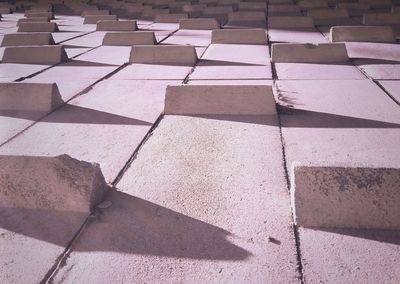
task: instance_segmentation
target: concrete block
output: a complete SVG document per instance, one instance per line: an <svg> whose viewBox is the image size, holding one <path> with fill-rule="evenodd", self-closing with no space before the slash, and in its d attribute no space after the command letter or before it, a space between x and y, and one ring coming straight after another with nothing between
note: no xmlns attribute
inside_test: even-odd
<svg viewBox="0 0 400 284"><path fill-rule="evenodd" d="M396 42L396 40L392 27L388 26L338 26L330 28L330 41L333 42Z"/></svg>
<svg viewBox="0 0 400 284"><path fill-rule="evenodd" d="M87 15L89 16L85 16L83 24L97 24L97 22L105 20L109 20L113 21L117 20L117 16L115 15Z"/></svg>
<svg viewBox="0 0 400 284"><path fill-rule="evenodd" d="M248 27L261 28L266 28L266 16L265 12L255 11L241 11L237 12L232 12L228 14L228 21L227 25L230 26Z"/></svg>
<svg viewBox="0 0 400 284"><path fill-rule="evenodd" d="M240 2L239 1L238 6L239 11L262 11L266 12L267 10L267 4L263 2Z"/></svg>
<svg viewBox="0 0 400 284"><path fill-rule="evenodd" d="M179 23L181 19L186 19L188 18L188 14L186 13L180 13L178 14L160 14L155 16L154 22L157 23Z"/></svg>
<svg viewBox="0 0 400 284"><path fill-rule="evenodd" d="M130 63L156 64L179 65L187 65L192 66L196 63L197 59L197 55L194 46L164 46L160 45L154 46L149 45L147 46L136 46L132 47L130 58Z"/></svg>
<svg viewBox="0 0 400 284"><path fill-rule="evenodd" d="M314 22L312 17L302 16L272 16L268 18L268 24L269 28L277 29L300 28L314 28Z"/></svg>
<svg viewBox="0 0 400 284"><path fill-rule="evenodd" d="M363 14L367 11L371 9L371 7L369 3L338 3L337 6L337 8L343 8L347 10L349 15L350 16L354 17L355 16L363 16Z"/></svg>
<svg viewBox="0 0 400 284"><path fill-rule="evenodd" d="M331 43L309 44L276 43L272 45L272 62L281 63L329 63L348 62L348 57L346 47L344 43Z"/></svg>
<svg viewBox="0 0 400 284"><path fill-rule="evenodd" d="M30 83L19 82L17 83L0 83L0 111L9 111L13 112L18 111L28 111L34 113L48 113L64 103L63 102L57 84L53 83L54 84Z"/></svg>
<svg viewBox="0 0 400 284"><path fill-rule="evenodd" d="M59 31L58 28L57 24L52 22L26 22L24 23L20 23L18 27L18 32L55 32Z"/></svg>
<svg viewBox="0 0 400 284"><path fill-rule="evenodd" d="M102 45L111 46L123 46L144 45L153 45L157 43L154 32L149 32L139 31L137 32L116 32L108 33L104 36Z"/></svg>
<svg viewBox="0 0 400 284"><path fill-rule="evenodd" d="M13 11L9 8L0 8L0 14L11 14L12 12Z"/></svg>
<svg viewBox="0 0 400 284"><path fill-rule="evenodd" d="M273 95L272 86L255 85L253 86L226 86L220 85L210 86L185 85L187 86L168 86L166 92L164 113L174 115L203 115L208 114L221 115L225 114L234 115L276 115L275 101Z"/></svg>
<svg viewBox="0 0 400 284"><path fill-rule="evenodd" d="M218 21L215 19L181 19L180 22L179 29L184 30L182 29L191 30L209 30L220 29L220 25Z"/></svg>
<svg viewBox="0 0 400 284"><path fill-rule="evenodd" d="M0 206L10 208L25 208L43 210L56 210L61 218L67 216L73 212L90 214L96 205L102 201L108 190L108 188L98 164L94 164L74 159L67 155L51 157L13 156L0 156L0 192Z"/></svg>
<svg viewBox="0 0 400 284"><path fill-rule="evenodd" d="M212 38L211 42L214 44L267 44L267 39L265 30L261 29L224 29L220 30L212 30Z"/></svg>
<svg viewBox="0 0 400 284"><path fill-rule="evenodd" d="M364 14L363 19L363 24L366 25L400 25L400 14L392 13L367 13L369 14Z"/></svg>
<svg viewBox="0 0 400 284"><path fill-rule="evenodd" d="M268 15L273 16L300 16L301 14L301 10L299 6L295 5L269 5L268 8Z"/></svg>
<svg viewBox="0 0 400 284"><path fill-rule="evenodd" d="M54 14L51 12L40 12L29 11L25 12L25 17L29 18L42 17L46 17L51 20L52 19L54 19Z"/></svg>
<svg viewBox="0 0 400 284"><path fill-rule="evenodd" d="M400 229L400 168L381 168L346 166L315 166L294 164L291 170L291 198L296 224L300 226L311 227L354 228L361 229Z"/></svg>
<svg viewBox="0 0 400 284"><path fill-rule="evenodd" d="M307 15L312 17L314 20L315 25L339 25L343 23L344 22L349 21L349 15L347 11L347 9L342 8L338 8L336 9L312 9L307 12Z"/></svg>
<svg viewBox="0 0 400 284"><path fill-rule="evenodd" d="M303 9L314 8L327 8L328 6L328 1L324 0L300 0L297 5Z"/></svg>
<svg viewBox="0 0 400 284"><path fill-rule="evenodd" d="M52 65L67 61L68 57L65 51L63 46L23 46L21 47L6 47L4 51L2 62L5 63L14 63L37 64L48 64Z"/></svg>
<svg viewBox="0 0 400 284"><path fill-rule="evenodd" d="M36 17L32 18L22 18L17 21L17 26L21 25L19 24L22 23L30 22L38 23L42 23L49 22L50 20L49 18L45 17Z"/></svg>
<svg viewBox="0 0 400 284"><path fill-rule="evenodd" d="M98 22L97 23L96 30L99 31L134 31L138 30L137 23L137 21L128 21L108 20L102 20Z"/></svg>
<svg viewBox="0 0 400 284"><path fill-rule="evenodd" d="M82 13L82 17L98 15L110 15L110 10L106 9L107 10L87 10Z"/></svg>
<svg viewBox="0 0 400 284"><path fill-rule="evenodd" d="M20 32L22 33L5 34L3 40L1 44L1 46L19 46L40 45L54 45L55 43L51 33L24 33Z"/></svg>

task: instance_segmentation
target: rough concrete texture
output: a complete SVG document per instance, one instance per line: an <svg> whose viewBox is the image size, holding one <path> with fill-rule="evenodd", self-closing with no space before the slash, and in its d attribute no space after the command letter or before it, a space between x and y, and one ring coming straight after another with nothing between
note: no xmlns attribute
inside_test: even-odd
<svg viewBox="0 0 400 284"><path fill-rule="evenodd" d="M15 33L5 34L3 40L1 44L1 46L19 46L40 45L51 45L55 44L54 40L51 34L52 33L25 33L19 32L21 33Z"/></svg>
<svg viewBox="0 0 400 284"><path fill-rule="evenodd" d="M96 30L99 31L134 31L138 29L137 25L137 21L127 21L107 20L102 20L98 22L97 23Z"/></svg>
<svg viewBox="0 0 400 284"><path fill-rule="evenodd" d="M3 55L2 62L7 63L14 63L37 64L56 64L67 61L68 57L65 51L63 46L52 46L28 46L10 47L6 47Z"/></svg>
<svg viewBox="0 0 400 284"><path fill-rule="evenodd" d="M215 19L181 19L179 22L179 28L180 30L184 29L193 30L209 30L220 29L220 25L218 21Z"/></svg>
<svg viewBox="0 0 400 284"><path fill-rule="evenodd" d="M22 82L20 83L0 83L0 110L3 112L26 112L33 115L37 112L42 114L42 115L51 111L63 103L62 99L56 84L51 84L29 83Z"/></svg>
<svg viewBox="0 0 400 284"><path fill-rule="evenodd" d="M327 165L305 165L293 163L291 169L291 198L295 221L297 225L305 227L332 228L375 229L400 229L400 209L398 205L400 201L400 168L390 168L358 167L354 165L343 166Z"/></svg>
<svg viewBox="0 0 400 284"><path fill-rule="evenodd" d="M117 16L115 15L88 15L84 17L84 24L96 24L100 21L106 20L110 20L114 21L117 20Z"/></svg>
<svg viewBox="0 0 400 284"><path fill-rule="evenodd" d="M162 45L154 46L136 46L132 47L130 59L130 63L158 64L166 64L189 65L193 66L197 61L197 57L195 49L193 46L160 46Z"/></svg>
<svg viewBox="0 0 400 284"><path fill-rule="evenodd" d="M42 281L47 273L57 260L89 215L94 205L102 200L107 190L100 168L96 165L73 159L65 155L55 157L0 156L0 221L0 270L2 281L6 283L38 283ZM21 268L27 269L30 273L21 273Z"/></svg>
<svg viewBox="0 0 400 284"><path fill-rule="evenodd" d="M59 30L57 24L53 22L21 22L18 27L18 32L56 32Z"/></svg>
<svg viewBox="0 0 400 284"><path fill-rule="evenodd" d="M271 58L272 62L281 63L287 62L288 63L329 63L348 62L348 57L346 47L343 43L336 43L307 44L297 44L281 43L283 44L274 43L272 46L272 53Z"/></svg>
<svg viewBox="0 0 400 284"><path fill-rule="evenodd" d="M46 22L50 22L49 18L47 17L36 17L34 18L22 18L18 20L17 25L18 27L20 24L21 23L25 23L29 22L29 23L33 22L37 22L41 23Z"/></svg>
<svg viewBox="0 0 400 284"><path fill-rule="evenodd" d="M113 192L109 200L114 204L102 213L102 217L86 230L66 265L58 274L56 280L68 283L90 280L105 283L111 281L166 283L186 282L191 283L203 282L212 283L230 282L246 283L272 282L297 283L295 248L290 219L289 201L283 172L281 152L272 150L280 145L277 116L222 116L188 117L167 115L161 122L117 187L124 192ZM94 272L103 269L113 272L100 275ZM102 250L94 252L94 247Z"/></svg>
<svg viewBox="0 0 400 284"><path fill-rule="evenodd" d="M330 30L330 41L333 42L392 42L396 42L392 27L388 26L340 26L338 27L332 27Z"/></svg>
<svg viewBox="0 0 400 284"><path fill-rule="evenodd" d="M109 32L104 36L102 45L109 46L123 46L144 45L153 45L157 43L154 32L138 31L136 32Z"/></svg>
<svg viewBox="0 0 400 284"><path fill-rule="evenodd" d="M275 101L273 95L271 86L169 86L166 93L164 113L167 114L193 115L203 115L205 114L220 115L228 114L233 115L272 115L276 114Z"/></svg>
<svg viewBox="0 0 400 284"><path fill-rule="evenodd" d="M212 36L211 43L216 44L266 44L267 42L266 32L262 29L222 29L220 30L212 30Z"/></svg>

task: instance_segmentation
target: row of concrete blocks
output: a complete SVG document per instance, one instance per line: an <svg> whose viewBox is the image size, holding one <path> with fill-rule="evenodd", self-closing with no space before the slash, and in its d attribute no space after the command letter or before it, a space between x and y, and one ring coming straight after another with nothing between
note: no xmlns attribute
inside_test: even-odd
<svg viewBox="0 0 400 284"><path fill-rule="evenodd" d="M306 164L294 164L290 170L291 180L291 199L297 225L309 227L400 229L400 168L390 168L357 167L356 165ZM9 186L0 186L0 201L7 207L13 206L43 209L55 208L88 213L102 200L108 189L98 165L75 160L64 155L55 158L32 157L0 156L0 184L5 184ZM277 116L272 87L263 85L255 86L231 86L227 85L207 86L185 85L181 86L167 86L164 111L165 115L254 115ZM0 106L8 111L18 111L35 106L47 113L63 104L56 84L14 83L1 83L0 88ZM64 174L62 179L57 173L61 168ZM34 196L27 193L35 192Z"/></svg>

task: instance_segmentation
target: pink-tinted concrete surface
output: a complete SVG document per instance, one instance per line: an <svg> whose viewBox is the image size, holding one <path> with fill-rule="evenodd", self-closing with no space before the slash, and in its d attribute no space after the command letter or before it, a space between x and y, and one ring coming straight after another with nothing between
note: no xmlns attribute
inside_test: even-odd
<svg viewBox="0 0 400 284"><path fill-rule="evenodd" d="M383 86L383 87L392 97L394 99L400 104L400 81L394 80L383 80L379 81L379 84Z"/></svg>
<svg viewBox="0 0 400 284"><path fill-rule="evenodd" d="M320 32L315 29L302 28L304 29L269 29L268 33L270 42L277 42L298 43L321 43L328 42L328 40L322 36Z"/></svg>

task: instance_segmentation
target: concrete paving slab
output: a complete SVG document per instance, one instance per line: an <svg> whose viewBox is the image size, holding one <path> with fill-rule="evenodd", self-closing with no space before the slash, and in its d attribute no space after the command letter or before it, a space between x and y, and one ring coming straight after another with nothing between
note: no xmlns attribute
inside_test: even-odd
<svg viewBox="0 0 400 284"><path fill-rule="evenodd" d="M137 22L135 21L118 21L106 20L102 20L97 23L96 30L99 31L134 31L138 30Z"/></svg>
<svg viewBox="0 0 400 284"><path fill-rule="evenodd" d="M117 20L117 16L115 15L88 15L84 17L84 24L96 24L100 21L105 20L110 20L114 21Z"/></svg>
<svg viewBox="0 0 400 284"><path fill-rule="evenodd" d="M25 64L5 63L1 63L0 66L0 78L7 78L7 82L10 82L16 80L20 78L26 77L35 73L43 70L50 67L50 65L40 64Z"/></svg>
<svg viewBox="0 0 400 284"><path fill-rule="evenodd" d="M192 66L184 66L165 64L139 64L135 63L127 66L121 70L111 77L111 79L126 80L181 80L185 79L192 69Z"/></svg>
<svg viewBox="0 0 400 284"><path fill-rule="evenodd" d="M356 59L367 59L387 61L387 63L394 63L399 61L400 55L400 45L393 43L376 43L354 42L346 43L346 47L348 54L349 58Z"/></svg>
<svg viewBox="0 0 400 284"><path fill-rule="evenodd" d="M238 44L211 44L207 49L203 55L202 60L212 61L219 62L222 64L233 64L254 65L259 66L266 65L270 65L269 54L269 50L268 46L262 45Z"/></svg>
<svg viewBox="0 0 400 284"><path fill-rule="evenodd" d="M332 43L310 44L302 44L278 43L272 44L271 59L272 62L281 63L329 63L348 62L348 57L347 52L345 44L341 43Z"/></svg>
<svg viewBox="0 0 400 284"><path fill-rule="evenodd" d="M340 27L332 27L330 31L330 38L331 42L349 42L347 41L356 42L397 42L394 35L393 30L390 26L342 26Z"/></svg>
<svg viewBox="0 0 400 284"><path fill-rule="evenodd" d="M268 27L271 29L294 29L309 28L313 28L315 27L314 22L312 17L302 16L271 16L273 17L268 17Z"/></svg>
<svg viewBox="0 0 400 284"><path fill-rule="evenodd" d="M188 18L188 14L186 13L178 13L176 14L159 14L155 16L154 21L156 23L179 23L181 19L186 19Z"/></svg>
<svg viewBox="0 0 400 284"><path fill-rule="evenodd" d="M394 99L399 103L400 103L400 81L396 80L380 80L379 83L392 97Z"/></svg>
<svg viewBox="0 0 400 284"><path fill-rule="evenodd" d="M154 32L144 31L140 31L136 32L109 32L104 36L102 45L113 46L122 46L145 45L153 45L157 43Z"/></svg>
<svg viewBox="0 0 400 284"><path fill-rule="evenodd" d="M69 47L84 47L82 48L91 47L96 47L102 45L103 38L106 33L107 32L92 32L94 33L89 33L83 36L76 38L63 42L63 44Z"/></svg>
<svg viewBox="0 0 400 284"><path fill-rule="evenodd" d="M7 166L1 168L1 188L0 249L0 269L2 281L9 283L26 282L40 282L56 262L88 216L92 205L99 201L104 194L106 186L99 167L82 161L75 160L65 155L56 157L20 157L0 156L0 163ZM29 269L30 273L21 273L21 267ZM49 178L43 180L44 175Z"/></svg>
<svg viewBox="0 0 400 284"><path fill-rule="evenodd" d="M181 19L179 23L179 29L182 30L209 30L220 29L220 25L218 21L215 19Z"/></svg>
<svg viewBox="0 0 400 284"><path fill-rule="evenodd" d="M106 80L94 86L91 91L74 99L33 126L0 148L0 155L54 156L66 153L72 157L86 161L99 163L107 182L113 181L163 110L165 91L166 85L173 85L174 81L150 81L116 80Z"/></svg>
<svg viewBox="0 0 400 284"><path fill-rule="evenodd" d="M51 33L24 33L20 33L10 34L4 35L1 45L2 46L19 46L40 45L50 45L55 44L54 40L52 37Z"/></svg>
<svg viewBox="0 0 400 284"><path fill-rule="evenodd" d="M23 22L18 25L18 32L55 32L59 30L57 25L56 23L36 22Z"/></svg>
<svg viewBox="0 0 400 284"><path fill-rule="evenodd" d="M137 158L119 184L119 188L126 193L115 192L109 197L114 206L102 213L103 223L97 222L88 228L63 269L59 273L56 278L71 282L93 278L92 270L103 267L116 272L111 276L114 281L187 282L206 282L210 283L233 282L297 282L295 250L288 200L280 151L269 151L280 146L279 131L276 118L253 116L215 116L199 117L165 116L151 137L142 148ZM106 249L96 253L83 251L92 246ZM94 281L110 281L107 274ZM209 189L208 193L199 194L199 189ZM148 175L138 174L144 172L152 173ZM198 170L193 174L193 167ZM176 155L178 147L180 155ZM120 234L121 230L128 233Z"/></svg>
<svg viewBox="0 0 400 284"><path fill-rule="evenodd" d="M315 230L303 228L299 228L300 244L302 251L303 274L305 279L310 283L326 282L343 283L355 283L359 282L368 283L374 283L382 281L386 283L396 283L400 276L399 262L400 248L399 243L400 235L399 231L363 230L339 229L333 229Z"/></svg>
<svg viewBox="0 0 400 284"><path fill-rule="evenodd" d="M249 28L258 28L265 29L267 26L267 24L265 12L261 11L235 11L228 14L228 20L226 26L230 27Z"/></svg>
<svg viewBox="0 0 400 284"><path fill-rule="evenodd" d="M193 29L189 30L179 30L162 42L164 43L162 44L182 45L186 45L199 46L207 47L211 42L211 31L207 30L196 30Z"/></svg>
<svg viewBox="0 0 400 284"><path fill-rule="evenodd" d="M313 63L276 63L274 64L277 76L281 80L293 80L297 79L308 80L348 80L346 79L361 80L366 79L366 78L359 69L350 63L339 63L333 64L319 63L321 64Z"/></svg>
<svg viewBox="0 0 400 284"><path fill-rule="evenodd" d="M107 65L112 66L118 66L128 62L131 50L131 46L101 46L85 53L77 57L76 56L76 60Z"/></svg>
<svg viewBox="0 0 400 284"><path fill-rule="evenodd" d="M264 80L260 79L262 80L190 80L186 83L189 85L241 85L239 86L245 85L243 86L250 85L261 85L272 86L273 84L273 80Z"/></svg>
<svg viewBox="0 0 400 284"><path fill-rule="evenodd" d="M316 44L328 42L328 41L320 32L313 28L303 28L299 29L295 28L287 29L288 28L282 29L278 29L270 28L268 31L269 41L272 42L303 43L307 43Z"/></svg>

